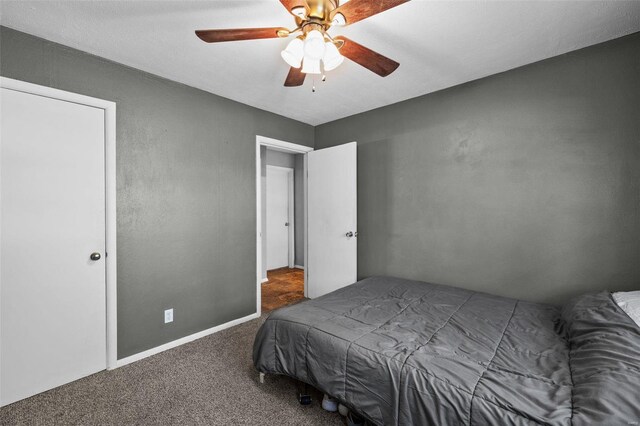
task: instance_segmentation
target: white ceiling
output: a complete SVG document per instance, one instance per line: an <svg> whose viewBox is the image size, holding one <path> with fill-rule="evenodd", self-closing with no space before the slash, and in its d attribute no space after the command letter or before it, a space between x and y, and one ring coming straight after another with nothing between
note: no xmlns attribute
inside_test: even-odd
<svg viewBox="0 0 640 426"><path fill-rule="evenodd" d="M316 82L316 94L311 91L311 77L299 88L286 88L282 85L289 68L278 54L287 45L287 40L278 39L206 44L193 35L195 29L277 26L294 27L293 19L277 0L265 1L2 1L0 24L72 47L259 108L314 125L323 123L456 85L635 32L640 31L640 1L437 1L415 0L348 27L331 29L331 35L343 34L401 63L397 71L388 77L382 78L347 60L337 69L327 74L327 82Z"/></svg>

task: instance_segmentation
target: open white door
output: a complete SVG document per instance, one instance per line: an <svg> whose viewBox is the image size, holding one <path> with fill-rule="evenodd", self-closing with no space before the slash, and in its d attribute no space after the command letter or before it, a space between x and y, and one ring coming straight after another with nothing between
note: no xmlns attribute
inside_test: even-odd
<svg viewBox="0 0 640 426"><path fill-rule="evenodd" d="M308 192L307 227L308 248L307 259L307 296L313 299L353 283L357 280L357 149L356 142L307 153L307 188Z"/></svg>

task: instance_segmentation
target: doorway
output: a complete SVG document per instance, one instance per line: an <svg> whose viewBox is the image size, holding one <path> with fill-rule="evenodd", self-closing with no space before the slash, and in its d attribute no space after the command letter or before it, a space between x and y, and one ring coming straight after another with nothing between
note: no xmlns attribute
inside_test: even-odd
<svg viewBox="0 0 640 426"><path fill-rule="evenodd" d="M256 307L259 314L302 300L306 293L305 278L306 247L306 211L306 176L304 155L314 149L304 146L264 137L256 136L257 208L257 294Z"/></svg>
<svg viewBox="0 0 640 426"><path fill-rule="evenodd" d="M116 363L115 230L115 103L5 78L0 78L2 113L1 202L0 303L0 359L0 405L5 405L108 368L114 368Z"/></svg>

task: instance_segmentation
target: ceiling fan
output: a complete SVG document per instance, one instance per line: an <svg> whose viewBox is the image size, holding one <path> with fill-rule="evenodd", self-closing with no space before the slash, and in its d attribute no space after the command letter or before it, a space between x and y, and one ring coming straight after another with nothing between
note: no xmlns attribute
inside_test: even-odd
<svg viewBox="0 0 640 426"><path fill-rule="evenodd" d="M294 17L297 27L292 30L281 27L203 30L197 30L196 35L202 40L209 43L274 38L285 38L299 32L300 34L294 38L280 55L291 67L283 85L287 87L301 86L307 74L320 74L334 69L340 65L346 57L380 76L385 77L395 71L400 64L343 36L331 37L327 31L333 26L345 26L362 20L404 3L410 0L351 0L341 5L338 0L279 0L282 4Z"/></svg>

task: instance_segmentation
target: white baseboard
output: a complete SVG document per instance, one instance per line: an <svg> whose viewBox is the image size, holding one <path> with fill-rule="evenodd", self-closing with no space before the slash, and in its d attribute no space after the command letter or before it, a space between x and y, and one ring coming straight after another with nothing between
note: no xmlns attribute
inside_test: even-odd
<svg viewBox="0 0 640 426"><path fill-rule="evenodd" d="M269 281L269 279L267 278L263 278L261 282L264 283Z"/></svg>
<svg viewBox="0 0 640 426"><path fill-rule="evenodd" d="M140 360L187 343L223 330L260 317L255 313L250 315L230 321L226 323L192 334L153 348L118 360L114 368L117 368Z"/></svg>
<svg viewBox="0 0 640 426"><path fill-rule="evenodd" d="M305 267L304 266L298 265L294 265L294 268L303 269L304 271Z"/></svg>

